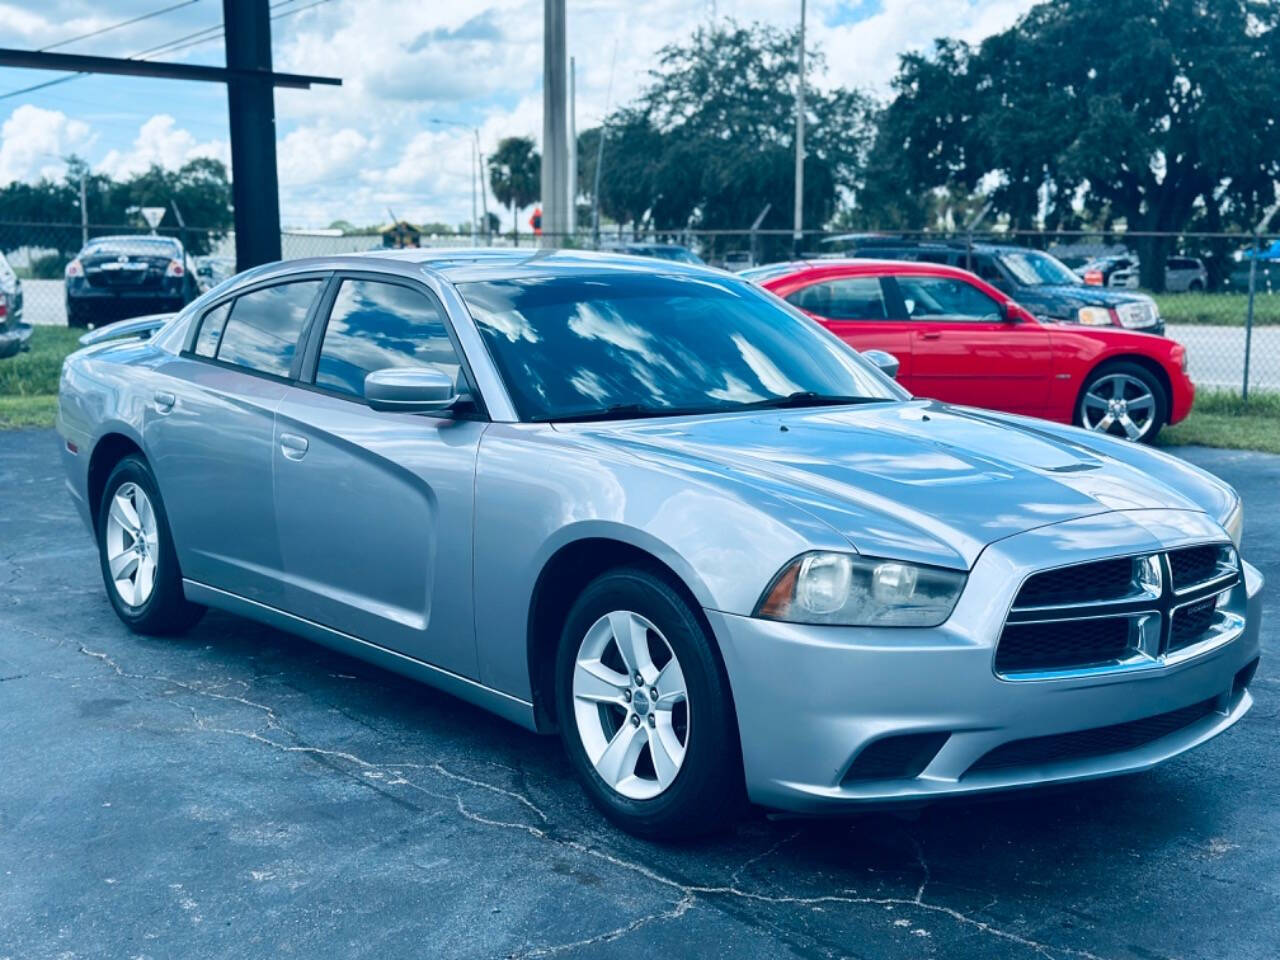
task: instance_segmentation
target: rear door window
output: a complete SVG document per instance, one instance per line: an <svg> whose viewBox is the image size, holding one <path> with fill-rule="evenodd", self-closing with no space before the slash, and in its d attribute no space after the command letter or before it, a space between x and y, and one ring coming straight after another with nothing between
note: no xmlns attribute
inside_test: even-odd
<svg viewBox="0 0 1280 960"><path fill-rule="evenodd" d="M888 315L880 279L875 277L851 277L812 285L794 293L787 298L790 302L808 311L833 320L884 320Z"/></svg>
<svg viewBox="0 0 1280 960"><path fill-rule="evenodd" d="M301 333L312 304L324 285L324 280L316 279L279 284L250 292L236 299L227 320L216 353L217 360L280 378L289 376Z"/></svg>

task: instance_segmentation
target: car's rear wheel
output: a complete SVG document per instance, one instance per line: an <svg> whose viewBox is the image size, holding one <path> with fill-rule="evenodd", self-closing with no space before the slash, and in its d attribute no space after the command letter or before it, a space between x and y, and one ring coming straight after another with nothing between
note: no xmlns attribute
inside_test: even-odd
<svg viewBox="0 0 1280 960"><path fill-rule="evenodd" d="M99 505L97 526L101 567L108 596L119 618L134 631L150 634L174 634L186 630L200 619L205 609L187 601L183 593L181 573L164 509L154 477L145 460L138 456L127 456L119 462L109 476Z"/></svg>
<svg viewBox="0 0 1280 960"><path fill-rule="evenodd" d="M733 706L725 674L710 637L690 604L664 577L643 568L622 568L603 574L586 588L570 611L563 630L557 660L557 713L565 749L590 796L611 820L632 833L652 839L688 837L730 827L743 798L742 771Z"/></svg>
<svg viewBox="0 0 1280 960"><path fill-rule="evenodd" d="M1153 373L1141 365L1125 360L1102 365L1089 376L1081 392L1075 416L1076 424L1096 432L1105 433L1135 442L1151 443L1168 420L1169 406L1165 389Z"/></svg>

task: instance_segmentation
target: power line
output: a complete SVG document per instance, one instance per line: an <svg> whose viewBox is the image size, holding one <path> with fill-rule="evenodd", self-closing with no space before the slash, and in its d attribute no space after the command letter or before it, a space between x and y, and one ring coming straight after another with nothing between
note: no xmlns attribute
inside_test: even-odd
<svg viewBox="0 0 1280 960"><path fill-rule="evenodd" d="M192 4L199 0L181 0L183 1L105 27L40 48L38 52L46 52L86 39L101 35L129 25L144 21Z"/></svg>
<svg viewBox="0 0 1280 960"><path fill-rule="evenodd" d="M131 55L125 59L138 59L145 60L162 53L171 53L224 37L225 33L224 25L220 23ZM8 92L0 95L0 100L8 99L71 81L91 74L85 73L71 73L58 78ZM333 1L331 0L315 0L311 3L270 17L274 21ZM297 2L297 0L280 0L269 8L273 10ZM197 0L186 0L187 4Z"/></svg>

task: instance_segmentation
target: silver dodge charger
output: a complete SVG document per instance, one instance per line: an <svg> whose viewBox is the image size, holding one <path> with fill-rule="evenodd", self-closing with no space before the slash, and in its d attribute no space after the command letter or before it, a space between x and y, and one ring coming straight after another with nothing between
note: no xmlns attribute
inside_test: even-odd
<svg viewBox="0 0 1280 960"><path fill-rule="evenodd" d="M63 367L58 422L69 489L97 542L108 599L129 628L154 635L184 631L212 606L276 626L437 686L535 731L557 731L590 797L620 826L647 837L686 836L724 825L745 801L798 813L845 811L1146 770L1221 733L1248 712L1259 653L1260 573L1239 557L1242 503L1225 483L1168 455L1072 428L912 398L880 368L771 295L738 278L698 266L581 253L465 250L382 252L266 265L223 282L171 318L141 320L93 333Z"/></svg>

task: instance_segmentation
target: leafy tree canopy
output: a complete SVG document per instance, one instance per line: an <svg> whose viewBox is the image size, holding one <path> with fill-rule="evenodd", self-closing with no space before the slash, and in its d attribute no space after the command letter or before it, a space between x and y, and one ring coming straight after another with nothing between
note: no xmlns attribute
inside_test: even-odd
<svg viewBox="0 0 1280 960"><path fill-rule="evenodd" d="M541 179L541 158L535 148L534 140L528 137L508 137L499 142L495 151L488 158L490 186L495 197L501 205L508 207L512 213L513 232L518 233L517 211L536 201L540 197Z"/></svg>
<svg viewBox="0 0 1280 960"><path fill-rule="evenodd" d="M772 206L762 226L781 229L791 225L794 193L795 97L797 34L758 24L747 27L728 22L698 29L689 43L669 45L661 50L647 89L635 103L618 110L606 120L600 195L601 212L619 222L647 223L659 229L677 230L691 224L701 228L741 228L752 223L767 203ZM805 223L812 228L827 222L835 211L840 188L856 184L864 161L864 146L870 139L871 101L855 91L840 89L826 92L809 88L806 99ZM600 129L584 131L579 140L579 182L585 194L592 194ZM821 52L807 48L807 73L821 73L824 63Z"/></svg>
<svg viewBox="0 0 1280 960"><path fill-rule="evenodd" d="M1275 200L1280 172L1280 129L1276 106L1280 75L1280 5L1275 0L1056 0L1033 7L1015 26L974 46L955 40L939 40L931 53L902 56L892 101L883 114L869 172L868 202L889 212L902 197L915 197L893 212L910 226L923 226L929 189L987 190L1014 227L1074 228L1082 216L1105 225L1123 217L1130 232L1183 230L1196 221L1211 229L1251 226L1263 208ZM1168 240L1135 237L1146 287L1161 289Z"/></svg>

